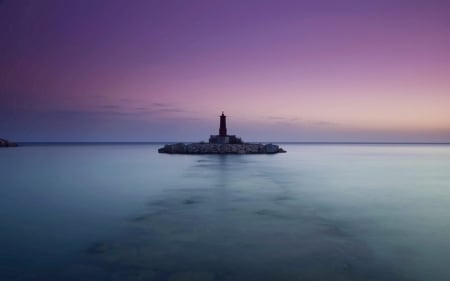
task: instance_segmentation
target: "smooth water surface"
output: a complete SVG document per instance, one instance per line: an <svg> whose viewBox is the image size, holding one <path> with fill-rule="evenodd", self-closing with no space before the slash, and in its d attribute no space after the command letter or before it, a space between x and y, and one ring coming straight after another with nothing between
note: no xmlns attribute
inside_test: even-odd
<svg viewBox="0 0 450 281"><path fill-rule="evenodd" d="M450 145L336 145L288 144L282 145L289 153L273 155L177 155L157 154L157 144L45 145L0 149L0 280L280 280L450 280L450 269L447 264L450 259Z"/></svg>

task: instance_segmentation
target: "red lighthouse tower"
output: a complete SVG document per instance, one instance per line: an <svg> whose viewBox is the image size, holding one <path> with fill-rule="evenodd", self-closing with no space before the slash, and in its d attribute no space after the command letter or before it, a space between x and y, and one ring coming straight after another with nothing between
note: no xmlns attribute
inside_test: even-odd
<svg viewBox="0 0 450 281"><path fill-rule="evenodd" d="M225 117L224 112L222 112L222 115L220 117L220 121L219 136L224 137L228 136L227 135L226 120L226 115Z"/></svg>
<svg viewBox="0 0 450 281"><path fill-rule="evenodd" d="M243 144L242 140L234 135L228 135L227 132L226 121L226 117L223 111L221 116L219 116L220 120L219 135L211 135L209 141L209 143L218 144Z"/></svg>

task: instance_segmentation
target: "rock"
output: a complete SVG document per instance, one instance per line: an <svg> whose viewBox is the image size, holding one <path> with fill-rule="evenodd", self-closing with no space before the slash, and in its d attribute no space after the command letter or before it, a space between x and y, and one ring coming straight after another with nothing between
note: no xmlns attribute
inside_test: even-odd
<svg viewBox="0 0 450 281"><path fill-rule="evenodd" d="M179 154L183 154L187 152L187 148L185 144L181 143L175 143L177 144L167 145L166 145L158 150L159 153L167 153L171 154L174 153Z"/></svg>
<svg viewBox="0 0 450 281"><path fill-rule="evenodd" d="M271 153L275 153L278 152L279 147L275 145L271 144L267 144L269 145L266 145L266 148L267 152Z"/></svg>
<svg viewBox="0 0 450 281"><path fill-rule="evenodd" d="M270 143L270 144L265 145L263 148L263 149L265 152L266 153L272 154L273 153L277 153L279 149L280 148L276 145L274 145Z"/></svg>
<svg viewBox="0 0 450 281"><path fill-rule="evenodd" d="M8 141L9 140L3 139L0 138L0 147L17 147L18 145L16 143Z"/></svg>
<svg viewBox="0 0 450 281"><path fill-rule="evenodd" d="M159 153L180 154L272 154L285 152L283 149L276 145L272 144L257 144L253 143L231 144L222 144L204 143L197 143L183 144L184 143L170 144L166 145L158 150Z"/></svg>
<svg viewBox="0 0 450 281"><path fill-rule="evenodd" d="M186 151L186 145L182 143L178 143L173 146L173 153L185 153Z"/></svg>

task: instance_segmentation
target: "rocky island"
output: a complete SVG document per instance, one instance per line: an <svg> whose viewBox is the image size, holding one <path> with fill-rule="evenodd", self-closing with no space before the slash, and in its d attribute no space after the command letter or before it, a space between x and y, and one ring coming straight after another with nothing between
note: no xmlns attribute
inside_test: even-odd
<svg viewBox="0 0 450 281"><path fill-rule="evenodd" d="M168 144L163 147L158 149L158 153L181 154L269 154L282 153L287 152L277 145L272 144L252 143L246 143L234 135L227 135L226 121L226 117L222 111L220 119L219 135L211 135L208 143L204 142L185 144L184 143Z"/></svg>
<svg viewBox="0 0 450 281"><path fill-rule="evenodd" d="M9 140L3 139L0 138L0 147L17 147L18 145L16 143L8 141Z"/></svg>

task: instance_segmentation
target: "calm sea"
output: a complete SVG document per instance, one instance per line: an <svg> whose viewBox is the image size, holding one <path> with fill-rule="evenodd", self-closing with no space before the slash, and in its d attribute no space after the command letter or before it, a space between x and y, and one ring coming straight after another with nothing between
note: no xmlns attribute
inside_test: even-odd
<svg viewBox="0 0 450 281"><path fill-rule="evenodd" d="M78 280L196 280L289 280L450 280L450 145L282 144L289 153L274 155L171 155L157 153L158 144L73 144L69 145L27 145L16 148L0 149L0 280L48 280L55 281Z"/></svg>

